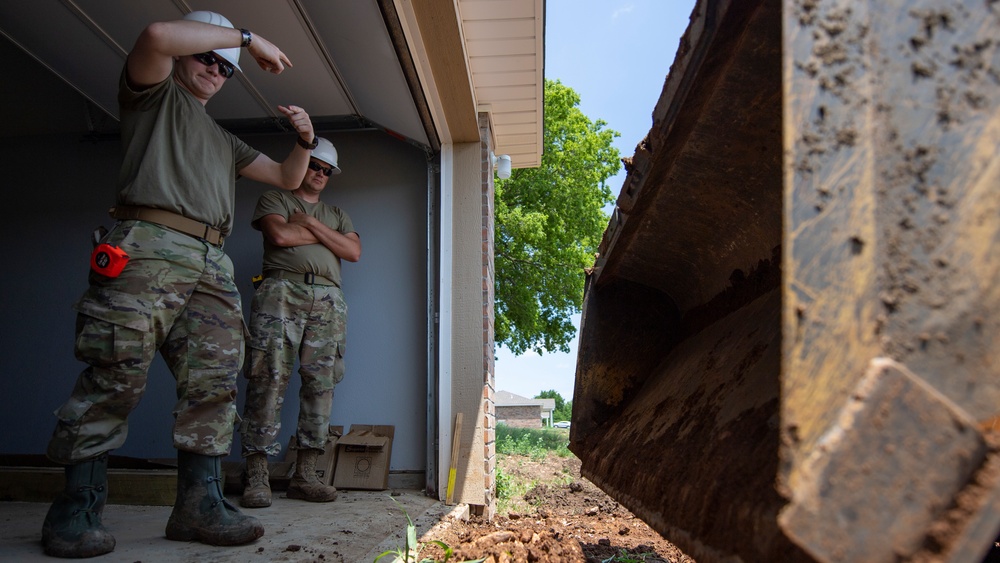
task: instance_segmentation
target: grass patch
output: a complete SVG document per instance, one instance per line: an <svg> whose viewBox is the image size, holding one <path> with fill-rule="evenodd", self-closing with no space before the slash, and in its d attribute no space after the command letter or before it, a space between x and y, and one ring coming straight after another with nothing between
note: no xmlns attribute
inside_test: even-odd
<svg viewBox="0 0 1000 563"><path fill-rule="evenodd" d="M524 499L524 495L536 485L536 481L515 480L506 474L498 467L496 474L496 484L497 508L498 514L508 514L511 512L521 512L526 505Z"/></svg>
<svg viewBox="0 0 1000 563"><path fill-rule="evenodd" d="M568 430L545 428L541 429L515 428L499 423L496 433L496 452L499 459L509 456L521 456L532 462L542 461L551 453L563 458L573 455L568 449ZM539 484L538 480L516 479L504 472L499 463L496 470L496 493L498 513L523 512L528 505L524 499L525 494ZM558 484L567 484L574 480L568 469L564 469L564 474L558 480ZM515 460L519 465L523 465L524 460Z"/></svg>
<svg viewBox="0 0 1000 563"><path fill-rule="evenodd" d="M542 459L551 451L560 457L567 457L572 454L568 449L568 431L562 429L542 428L544 429L515 428L499 423L496 430L496 453L500 455L524 455L535 461Z"/></svg>

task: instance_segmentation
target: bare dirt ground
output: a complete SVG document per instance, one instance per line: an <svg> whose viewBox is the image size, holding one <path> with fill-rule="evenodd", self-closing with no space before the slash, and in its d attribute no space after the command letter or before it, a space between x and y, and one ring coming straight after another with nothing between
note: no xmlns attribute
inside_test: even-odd
<svg viewBox="0 0 1000 563"><path fill-rule="evenodd" d="M487 563L526 562L568 562L599 563L604 561L694 563L692 559L587 480L580 476L580 460L574 456L562 458L550 453L547 458L537 462L519 455L498 456L499 472L518 482L536 484L519 498L512 498L507 510L500 510L491 523L473 516L468 522L449 521L428 532L421 541L439 540L454 549L453 562L486 558ZM425 549L421 556L443 558L443 552L439 547Z"/></svg>

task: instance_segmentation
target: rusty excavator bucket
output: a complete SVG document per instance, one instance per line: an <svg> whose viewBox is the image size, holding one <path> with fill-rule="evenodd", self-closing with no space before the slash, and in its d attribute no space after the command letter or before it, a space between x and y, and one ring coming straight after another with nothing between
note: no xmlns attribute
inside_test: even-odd
<svg viewBox="0 0 1000 563"><path fill-rule="evenodd" d="M1000 532L1000 176L1000 2L979 0L699 0L655 108L652 128L629 161L627 178L587 282L579 346L570 448L583 461L583 474L701 563L716 561L982 561Z"/></svg>

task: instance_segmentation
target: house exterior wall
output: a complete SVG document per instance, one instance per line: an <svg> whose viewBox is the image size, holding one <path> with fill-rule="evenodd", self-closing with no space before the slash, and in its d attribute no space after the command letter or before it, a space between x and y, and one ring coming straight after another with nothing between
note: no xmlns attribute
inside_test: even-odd
<svg viewBox="0 0 1000 563"><path fill-rule="evenodd" d="M458 143L446 146L443 152L443 200L442 253L451 269L444 268L442 296L450 323L442 336L452 344L443 361L442 378L448 380L443 395L449 395L448 404L451 410L439 423L453 430L456 426L457 414L461 413L463 422L459 431L458 448L450 457L455 463L456 476L452 498L456 502L467 503L473 513L490 518L495 514L495 425L494 330L493 202L492 132L489 115L482 112L479 116L481 139L480 143ZM439 497L448 498L447 481L451 467L442 467L439 479Z"/></svg>
<svg viewBox="0 0 1000 563"><path fill-rule="evenodd" d="M483 401L484 423L483 437L484 445L484 511L487 518L492 518L496 511L495 479L496 467L495 442L496 438L495 379L495 351L494 330L495 310L494 305L495 291L494 244L495 209L494 204L495 190L494 185L492 133L490 115L481 112L479 117L481 145L482 193L482 250L481 254L482 276L483 368Z"/></svg>
<svg viewBox="0 0 1000 563"><path fill-rule="evenodd" d="M0 277L0 316L2 320L0 401L0 454L43 454L56 420L53 413L67 398L83 365L73 357L75 314L71 307L86 289L92 229L113 224L106 211L113 203L121 149L117 139L81 143L81 136L0 137L0 172L4 179L8 217L0 225L0 234L11 246L10 275ZM391 471L421 472L426 468L426 421L427 309L427 157L421 150L377 131L344 133L320 132L338 147L342 174L332 177L322 199L346 209L361 236L363 252L360 262L343 264L343 286L349 310L345 379L336 388L331 424L391 424L395 426ZM130 417L130 433L125 445L113 454L143 458L172 458L176 453L171 443L172 409L176 401L173 379L159 357L150 371L144 398ZM248 225L256 200L268 188L245 179L237 183L236 225L224 248L234 264L245 316L249 314L252 291L250 277L259 272L262 249L261 234ZM279 441L286 446L295 426L298 404L299 377L294 374L285 397ZM295 141L288 134L247 136L246 141L277 159L283 159ZM239 378L240 413L247 380ZM237 437L229 460L239 459Z"/></svg>
<svg viewBox="0 0 1000 563"><path fill-rule="evenodd" d="M450 261L450 272L442 275L447 291L442 290L442 299L449 302L448 312L441 314L450 320L449 334L442 333L442 339L448 338L451 345L442 366L443 376L448 378L448 388L442 396L450 396L448 419L440 421L443 426L455 428L457 413L463 414L463 423L460 429L458 451L444 461L439 480L439 498L447 498L447 483L453 458L456 475L453 496L455 502L481 508L484 502L484 441L485 411L483 400L483 351L482 188L482 170L481 143L454 143L445 147L442 159L443 192L442 207L450 207L450 215L443 210L442 243L442 261Z"/></svg>
<svg viewBox="0 0 1000 563"><path fill-rule="evenodd" d="M541 407L536 405L526 405L522 406L498 406L496 409L496 418L498 422L514 428L542 428L541 411Z"/></svg>

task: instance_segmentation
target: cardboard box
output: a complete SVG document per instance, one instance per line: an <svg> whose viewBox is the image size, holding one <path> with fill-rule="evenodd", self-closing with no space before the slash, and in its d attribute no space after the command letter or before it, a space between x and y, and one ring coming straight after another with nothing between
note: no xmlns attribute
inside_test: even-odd
<svg viewBox="0 0 1000 563"><path fill-rule="evenodd" d="M318 477L321 482L327 485L332 484L335 470L338 452L338 442L343 434L343 426L336 426L330 425L329 432L324 453L319 456L316 463L316 472ZM284 457L285 461L295 463L297 456L297 440L295 435L292 435Z"/></svg>
<svg viewBox="0 0 1000 563"><path fill-rule="evenodd" d="M333 485L339 489L351 489L384 490L388 488L388 481L394 426L388 425L352 425L350 431L339 439L337 446L338 456Z"/></svg>

